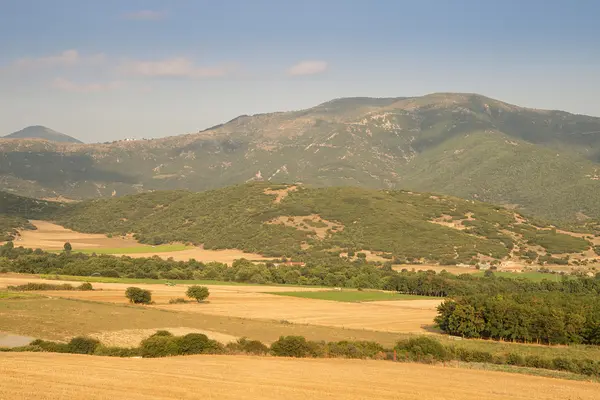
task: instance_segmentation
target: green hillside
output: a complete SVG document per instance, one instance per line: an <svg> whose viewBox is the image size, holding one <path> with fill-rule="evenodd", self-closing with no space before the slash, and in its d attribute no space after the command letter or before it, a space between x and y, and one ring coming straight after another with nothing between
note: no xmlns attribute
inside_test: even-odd
<svg viewBox="0 0 600 400"><path fill-rule="evenodd" d="M51 218L62 206L61 204L23 197L0 191L0 241L12 240L19 229L36 229L30 222L29 224L29 219L42 219Z"/></svg>
<svg viewBox="0 0 600 400"><path fill-rule="evenodd" d="M210 249L236 248L273 257L289 257L301 260L313 260L342 254L354 259L367 256L399 262L432 261L444 264L471 263L516 257L549 261L553 254L578 253L590 248L590 243L584 239L536 227L529 221L509 210L484 203L451 197L403 191L375 190L347 187L314 188L310 187L254 183L197 193L182 191L165 191L89 201L64 206L52 215L52 219L69 228L84 232L119 234L133 233L142 243L157 244L175 242L192 243Z"/></svg>
<svg viewBox="0 0 600 400"><path fill-rule="evenodd" d="M438 93L421 97L376 99L364 98L336 99L306 110L243 116L198 133L153 140L127 141L90 145L58 143L35 140L0 140L0 183L16 193L33 197L63 197L81 199L121 196L157 190L182 190L199 191L224 187L251 181L276 182L300 182L314 186L351 186L380 189L403 189L441 193L515 207L526 214L563 223L600 220L600 203L593 200L600 197L600 119L558 111L536 110L516 106L475 94Z"/></svg>

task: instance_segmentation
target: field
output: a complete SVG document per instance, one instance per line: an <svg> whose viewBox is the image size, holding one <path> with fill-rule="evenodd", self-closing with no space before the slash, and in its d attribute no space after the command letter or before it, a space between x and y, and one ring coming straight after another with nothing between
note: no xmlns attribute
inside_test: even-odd
<svg viewBox="0 0 600 400"><path fill-rule="evenodd" d="M132 247L109 248L85 249L74 249L73 252L88 254L94 254L92 253L101 254L124 255L142 253L154 253L177 252L185 250L193 249L193 247L182 244L174 244L151 246L142 244Z"/></svg>
<svg viewBox="0 0 600 400"><path fill-rule="evenodd" d="M362 302L394 300L417 300L434 299L430 297L401 294L393 292L371 291L344 290L340 291L329 291L321 291L311 292L307 291L297 292L280 292L272 293L278 295L314 299L347 302Z"/></svg>
<svg viewBox="0 0 600 400"><path fill-rule="evenodd" d="M249 260L268 260L259 254L246 253L237 249L219 250L208 250L201 247L187 246L183 244L175 244L152 246L139 243L130 235L126 236L111 237L101 234L92 234L76 232L53 223L39 220L30 220L32 224L38 228L34 230L21 230L15 242L15 246L20 246L28 248L39 248L49 251L62 251L65 242L71 243L74 252L122 255L133 257L151 257L155 255L165 259L172 258L177 261L187 261L193 258L198 261L207 262L214 261L231 264L235 259L245 258Z"/></svg>
<svg viewBox="0 0 600 400"><path fill-rule="evenodd" d="M290 292L290 287L247 285L208 285L211 295L206 303L169 304L170 298L185 297L186 285L169 286L156 284L135 284L137 286L151 290L156 305L132 309L156 312L164 310L175 315L184 316L186 321L211 317L244 319L285 326L308 326L355 330L400 333L424 333L433 322L440 299L427 300L389 301L358 303L336 302L286 296L277 296L272 292ZM57 306L58 298L128 305L124 293L128 285L117 283L94 283L94 287L99 290L85 292L79 291L42 291L35 294L53 297L52 300L42 299L47 302L44 314ZM0 287L23 284L33 280L30 276L9 275L0 277ZM181 322L162 326L178 327L202 328L236 336L244 336L235 332ZM266 335L246 336L262 340L275 340L282 332L278 329L273 329ZM8 321L11 317L10 312L0 315L9 327L18 324L18 318ZM325 289L296 287L293 291L298 292L316 293ZM121 329L145 328L149 327L128 324ZM15 315L30 315L24 309ZM164 320L164 316L154 315L159 321ZM41 314L39 318L52 318ZM52 281L59 284L67 281ZM50 314L58 315L56 311ZM77 317L79 324L81 316ZM30 334L31 332L16 332Z"/></svg>
<svg viewBox="0 0 600 400"><path fill-rule="evenodd" d="M420 400L427 399L472 400L484 398L492 400L517 399L550 400L566 399L597 400L599 384L502 373L380 361L325 359L295 359L219 356L194 356L159 359L121 359L59 354L29 353L0 354L0 398L13 399L41 398L50 399L94 399L117 398L140 399L232 399L249 398L272 399L389 399Z"/></svg>

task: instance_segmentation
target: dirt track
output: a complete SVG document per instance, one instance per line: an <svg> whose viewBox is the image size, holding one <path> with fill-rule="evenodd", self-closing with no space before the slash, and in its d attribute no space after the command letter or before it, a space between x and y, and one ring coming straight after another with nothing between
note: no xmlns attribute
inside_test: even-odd
<svg viewBox="0 0 600 400"><path fill-rule="evenodd" d="M127 359L47 353L0 353L0 399L158 399L287 399L327 399L478 400L525 399L530 400L597 399L600 388L598 384L512 374L380 361L321 359L291 359L236 356L195 356L158 359Z"/></svg>

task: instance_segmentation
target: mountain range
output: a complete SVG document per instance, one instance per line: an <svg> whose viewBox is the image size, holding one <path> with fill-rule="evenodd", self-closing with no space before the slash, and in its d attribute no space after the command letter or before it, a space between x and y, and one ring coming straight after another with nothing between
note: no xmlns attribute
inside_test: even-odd
<svg viewBox="0 0 600 400"><path fill-rule="evenodd" d="M41 198L63 197L77 199L118 196L155 190L182 189L197 191L254 181L301 183L311 186L353 186L434 192L503 205L540 218L555 221L585 221L600 217L600 118L554 111L523 108L476 94L438 93L420 97L336 99L306 110L243 116L197 133L152 140L127 141L99 144L76 144L24 139L20 140L0 140L0 186L12 193Z"/></svg>

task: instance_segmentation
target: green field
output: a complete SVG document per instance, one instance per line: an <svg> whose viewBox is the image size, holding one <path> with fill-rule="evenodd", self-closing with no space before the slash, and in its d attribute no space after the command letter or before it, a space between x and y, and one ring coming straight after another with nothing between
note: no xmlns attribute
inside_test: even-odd
<svg viewBox="0 0 600 400"><path fill-rule="evenodd" d="M73 252L87 254L128 254L151 253L158 253L178 251L190 249L194 247L181 244L167 244L163 245L158 245L154 246L146 245L142 245L133 247L111 248L85 249L73 249ZM62 250L52 251L56 253L62 252Z"/></svg>
<svg viewBox="0 0 600 400"><path fill-rule="evenodd" d="M563 275L557 274L546 273L536 272L524 272L520 273L506 272L498 272L494 271L494 275L497 277L509 278L514 279L526 279L531 280L535 282L541 282L542 280L559 281L561 280ZM478 272L473 274L473 276L483 277L485 272ZM570 277L567 275L568 279Z"/></svg>
<svg viewBox="0 0 600 400"><path fill-rule="evenodd" d="M420 296L401 294L393 292L369 291L347 290L341 291L326 291L304 292L274 292L269 294L304 298L325 300L345 302L366 302L373 301L396 300L407 300L430 299L434 299L435 297Z"/></svg>

